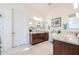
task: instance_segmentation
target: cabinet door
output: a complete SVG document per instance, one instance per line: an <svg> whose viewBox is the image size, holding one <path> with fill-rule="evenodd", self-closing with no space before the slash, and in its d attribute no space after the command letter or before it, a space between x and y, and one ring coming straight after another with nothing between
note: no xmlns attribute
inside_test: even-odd
<svg viewBox="0 0 79 59"><path fill-rule="evenodd" d="M68 45L70 45L64 42L62 42L63 52L62 50L62 55L67 55L69 51L68 49Z"/></svg>
<svg viewBox="0 0 79 59"><path fill-rule="evenodd" d="M63 53L63 48L65 48L61 45L64 45L59 41L54 40L53 43L53 49L54 55L62 55Z"/></svg>
<svg viewBox="0 0 79 59"><path fill-rule="evenodd" d="M46 40L48 40L49 36L48 32L47 34L46 32L45 39Z"/></svg>
<svg viewBox="0 0 79 59"><path fill-rule="evenodd" d="M79 46L71 44L69 44L68 47L68 53L66 54L73 55L79 55Z"/></svg>
<svg viewBox="0 0 79 59"><path fill-rule="evenodd" d="M36 34L32 34L32 44L36 44L40 42L41 40L40 34L38 33Z"/></svg>
<svg viewBox="0 0 79 59"><path fill-rule="evenodd" d="M45 41L48 40L48 33L43 33L42 35L42 39Z"/></svg>
<svg viewBox="0 0 79 59"><path fill-rule="evenodd" d="M37 34L32 34L32 44L36 44L37 42Z"/></svg>

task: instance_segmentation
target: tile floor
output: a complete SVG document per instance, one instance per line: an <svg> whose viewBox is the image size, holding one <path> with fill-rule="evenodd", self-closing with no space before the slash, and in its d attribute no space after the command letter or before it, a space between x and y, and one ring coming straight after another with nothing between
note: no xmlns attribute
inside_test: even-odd
<svg viewBox="0 0 79 59"><path fill-rule="evenodd" d="M47 41L43 42L32 46L30 45L28 45L28 47L25 45L20 46L15 48L13 48L9 50L2 52L2 55L53 55L53 48L52 43L51 43Z"/></svg>

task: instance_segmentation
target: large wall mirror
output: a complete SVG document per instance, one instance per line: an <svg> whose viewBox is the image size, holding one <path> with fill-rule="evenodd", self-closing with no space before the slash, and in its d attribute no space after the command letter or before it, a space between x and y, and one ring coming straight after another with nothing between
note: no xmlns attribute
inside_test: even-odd
<svg viewBox="0 0 79 59"><path fill-rule="evenodd" d="M68 26L69 25L68 27L71 29L79 29L79 18L75 16L77 15L75 14L73 14L69 16Z"/></svg>

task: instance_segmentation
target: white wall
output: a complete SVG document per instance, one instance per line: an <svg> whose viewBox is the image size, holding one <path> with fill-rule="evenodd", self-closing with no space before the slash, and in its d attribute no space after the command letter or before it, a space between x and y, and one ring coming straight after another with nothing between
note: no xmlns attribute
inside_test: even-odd
<svg viewBox="0 0 79 59"><path fill-rule="evenodd" d="M58 30L59 28L62 32L66 32L65 31L63 27L64 26L62 25L67 23L69 19L69 15L74 14L76 12L73 7L73 4L62 4L61 6L57 7L56 7L52 9L46 14L45 18L48 22L49 20L50 27L51 25L51 19L58 18L56 17L61 17L62 18L61 23L61 27L51 27L51 31L53 29Z"/></svg>

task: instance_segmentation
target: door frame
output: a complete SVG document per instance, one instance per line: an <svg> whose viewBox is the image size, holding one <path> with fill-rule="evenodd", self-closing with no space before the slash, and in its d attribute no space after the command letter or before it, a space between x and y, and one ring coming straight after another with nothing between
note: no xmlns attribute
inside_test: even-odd
<svg viewBox="0 0 79 59"><path fill-rule="evenodd" d="M12 36L12 48L14 48L14 39L13 28L13 9L11 9L11 15L12 23L11 21L12 25L12 34L11 32Z"/></svg>

